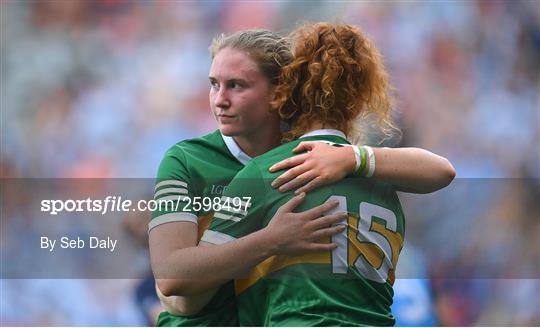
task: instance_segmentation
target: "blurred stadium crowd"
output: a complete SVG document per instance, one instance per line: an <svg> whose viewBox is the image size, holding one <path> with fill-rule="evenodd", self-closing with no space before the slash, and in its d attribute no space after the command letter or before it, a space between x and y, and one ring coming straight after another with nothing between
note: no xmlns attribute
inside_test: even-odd
<svg viewBox="0 0 540 328"><path fill-rule="evenodd" d="M351 2L316 1L310 2L209 2L99 0L91 1L1 1L1 156L2 178L152 178L165 149L179 140L198 136L216 129L208 107L209 42L215 34L259 26L286 33L302 21L338 20L358 25L371 36L382 51L400 99L396 118L404 133L400 145L422 147L447 157L455 166L459 177L449 189L427 196L401 195L407 219L407 236L400 264L404 281L421 278L427 288L426 297L419 310L410 312L411 322L457 326L478 325L540 325L540 127L539 108L540 36L540 1ZM135 305L133 288L140 282L132 280L2 280L1 315L3 325L132 325L147 324ZM16 228L15 219L2 215L2 232L24 237L24 227ZM433 310L428 321L420 321L422 308ZM148 255L139 249L142 259Z"/></svg>

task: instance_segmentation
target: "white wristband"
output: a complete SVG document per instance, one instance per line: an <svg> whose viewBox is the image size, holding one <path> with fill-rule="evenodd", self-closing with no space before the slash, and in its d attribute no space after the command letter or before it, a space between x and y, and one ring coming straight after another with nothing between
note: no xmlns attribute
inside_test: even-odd
<svg viewBox="0 0 540 328"><path fill-rule="evenodd" d="M359 169L361 164L360 151L358 146L354 145L350 146L352 147L355 155L356 163L355 171L353 172L357 172Z"/></svg>
<svg viewBox="0 0 540 328"><path fill-rule="evenodd" d="M368 156L368 171L365 176L367 177L365 178L369 178L373 176L375 169L375 157L374 152L372 148L368 146L362 146L366 149Z"/></svg>

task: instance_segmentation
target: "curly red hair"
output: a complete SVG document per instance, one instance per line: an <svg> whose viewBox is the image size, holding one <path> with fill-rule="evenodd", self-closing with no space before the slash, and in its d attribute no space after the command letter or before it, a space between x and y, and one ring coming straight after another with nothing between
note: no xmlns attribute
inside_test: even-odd
<svg viewBox="0 0 540 328"><path fill-rule="evenodd" d="M272 105L279 111L280 117L291 125L291 130L283 136L286 141L295 139L308 131L314 123L320 123L324 127L329 127L341 130L350 138L353 128L353 122L356 117L376 116L379 129L388 136L395 127L391 119L392 97L392 88L380 53L370 40L356 27L345 24L318 23L303 26L291 33L293 45L294 60L283 67Z"/></svg>

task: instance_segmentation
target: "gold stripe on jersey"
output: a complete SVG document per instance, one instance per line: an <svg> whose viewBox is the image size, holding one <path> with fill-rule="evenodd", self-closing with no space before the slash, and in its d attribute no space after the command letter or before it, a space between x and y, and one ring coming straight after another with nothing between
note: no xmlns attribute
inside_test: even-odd
<svg viewBox="0 0 540 328"><path fill-rule="evenodd" d="M357 261L358 257L363 256L366 260L373 268L378 269L380 268L383 262L385 255L381 248L373 243L360 241L356 236L358 232L357 228L359 225L357 216L349 215L348 224L349 224L348 235L349 244L348 251L348 264L353 265ZM373 221L370 230L378 233L388 240L389 243L392 250L392 257L391 261L393 269L390 270L388 280L391 285L393 285L395 278L395 270L400 252L402 248L404 240L402 235L387 229L383 224Z"/></svg>
<svg viewBox="0 0 540 328"><path fill-rule="evenodd" d="M272 273L294 264L326 264L331 265L331 251L318 253L293 256L274 256L270 257L258 265L249 273L248 278L235 280L235 289L237 295L253 285L262 278ZM362 256L367 260L370 265L376 269L380 268L383 262L385 255L381 248L370 242L359 241L357 237L359 222L357 215L348 215L348 231L347 235L348 241L348 254L347 259L349 267L353 267L358 258ZM387 239L392 249L392 257L391 262L393 267L390 271L388 277L388 282L393 285L395 278L395 270L399 254L402 248L403 242L403 238L401 234L387 229L383 224L374 221L371 226L370 230L378 233ZM328 238L320 242L331 242Z"/></svg>
<svg viewBox="0 0 540 328"><path fill-rule="evenodd" d="M283 256L285 255L272 256L262 262L249 272L248 278L235 280L235 289L237 295L253 285L262 278L274 272L282 269L288 266L296 264L331 264L331 252L319 252L321 253L316 253L293 256ZM331 242L327 239L320 242Z"/></svg>
<svg viewBox="0 0 540 328"><path fill-rule="evenodd" d="M369 242L363 242L359 240L356 236L358 232L358 218L354 216L349 216L349 223L351 223L348 228L348 239L350 243L352 243L353 248L349 248L348 257L348 263L355 263L359 256L364 256L370 265L376 269L379 269L383 263L384 253L381 249L374 244Z"/></svg>

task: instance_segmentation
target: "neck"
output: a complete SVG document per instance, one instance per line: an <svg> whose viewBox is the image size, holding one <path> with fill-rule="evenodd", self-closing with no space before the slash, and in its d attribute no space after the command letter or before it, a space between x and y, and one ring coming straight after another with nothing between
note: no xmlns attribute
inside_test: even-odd
<svg viewBox="0 0 540 328"><path fill-rule="evenodd" d="M324 124L320 122L314 122L314 123L307 127L307 128L303 133L303 134L308 133L315 130L326 129L328 129L341 130L341 129L332 125Z"/></svg>
<svg viewBox="0 0 540 328"><path fill-rule="evenodd" d="M325 125L320 122L312 122L314 123L310 125L304 133L307 133L315 130L324 129L331 129L334 127L327 126L323 126Z"/></svg>
<svg viewBox="0 0 540 328"><path fill-rule="evenodd" d="M255 157L261 155L270 150L280 145L281 143L281 135L278 133L272 133L269 135L245 136L237 136L233 137L235 141L238 145L242 151L251 157Z"/></svg>

